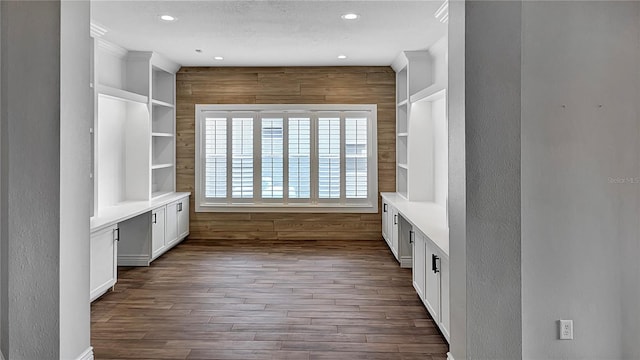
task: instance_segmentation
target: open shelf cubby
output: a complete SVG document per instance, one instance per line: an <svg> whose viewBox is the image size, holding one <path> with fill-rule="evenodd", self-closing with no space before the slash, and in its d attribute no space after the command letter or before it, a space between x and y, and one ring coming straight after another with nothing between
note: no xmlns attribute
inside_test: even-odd
<svg viewBox="0 0 640 360"><path fill-rule="evenodd" d="M175 101L174 91L175 79L175 75L157 67L153 66L152 69L152 99L160 102L173 105Z"/></svg>

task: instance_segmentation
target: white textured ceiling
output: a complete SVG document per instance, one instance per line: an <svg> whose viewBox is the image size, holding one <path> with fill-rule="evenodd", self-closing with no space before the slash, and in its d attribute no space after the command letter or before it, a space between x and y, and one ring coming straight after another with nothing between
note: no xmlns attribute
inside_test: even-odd
<svg viewBox="0 0 640 360"><path fill-rule="evenodd" d="M109 30L103 37L130 50L155 51L184 66L285 66L390 65L400 51L425 49L446 33L446 26L435 19L433 15L443 1L224 1L127 1L93 0L92 5L92 20ZM349 22L341 19L341 15L353 11L361 16L358 20ZM159 20L161 14L170 14L179 20L169 23ZM224 56L224 61L214 61L213 56ZM349 56L345 61L336 58L341 54ZM201 49L203 53L197 53L194 49Z"/></svg>

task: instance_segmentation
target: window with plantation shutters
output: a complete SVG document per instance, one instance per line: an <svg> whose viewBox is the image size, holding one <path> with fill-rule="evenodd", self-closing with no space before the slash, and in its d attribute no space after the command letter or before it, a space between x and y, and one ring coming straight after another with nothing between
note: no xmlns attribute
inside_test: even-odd
<svg viewBox="0 0 640 360"><path fill-rule="evenodd" d="M291 116L288 120L288 167L289 199L311 199L311 118L308 116Z"/></svg>
<svg viewBox="0 0 640 360"><path fill-rule="evenodd" d="M206 171L204 174L205 180L204 184L205 196L209 198L226 198L227 182L227 118L206 117L204 121L204 125L205 167Z"/></svg>
<svg viewBox="0 0 640 360"><path fill-rule="evenodd" d="M377 212L377 176L376 105L196 105L196 211L253 211L310 212Z"/></svg>
<svg viewBox="0 0 640 360"><path fill-rule="evenodd" d="M231 140L232 146L231 169L231 180L232 198L239 199L249 199L253 198L254 190L253 178L254 178L253 170L254 166L253 145L253 127L254 117L237 116L232 117L232 136Z"/></svg>

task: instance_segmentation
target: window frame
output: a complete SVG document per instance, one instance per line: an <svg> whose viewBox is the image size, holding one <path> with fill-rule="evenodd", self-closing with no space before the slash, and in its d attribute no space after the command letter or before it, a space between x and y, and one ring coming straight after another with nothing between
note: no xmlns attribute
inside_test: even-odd
<svg viewBox="0 0 640 360"><path fill-rule="evenodd" d="M297 212L320 213L378 213L378 164L377 141L377 104L196 104L195 109L195 212ZM228 124L232 123L232 114L254 113L253 133L254 179L253 199L233 199L230 187L231 180L227 177L227 196L224 201L217 202L205 197L205 170L206 158L204 144L204 128L207 116L214 117L224 113ZM318 192L318 113L328 113L339 114L341 120L345 119L345 115L366 116L368 120L367 127L367 198L346 198L346 184L345 121L340 121L341 134L340 145L340 157L341 171L340 180L341 196L338 200L332 199L320 199ZM310 117L310 165L311 187L310 200L294 198L289 199L288 178L289 116L293 118ZM283 175L285 179L281 199L262 199L262 140L261 135L263 115L272 116L283 116ZM231 158L232 128L228 125L227 130L227 165Z"/></svg>

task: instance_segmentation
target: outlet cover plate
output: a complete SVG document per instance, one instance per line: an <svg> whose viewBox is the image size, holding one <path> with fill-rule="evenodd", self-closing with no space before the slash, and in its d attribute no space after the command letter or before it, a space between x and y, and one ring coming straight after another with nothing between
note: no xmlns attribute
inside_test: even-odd
<svg viewBox="0 0 640 360"><path fill-rule="evenodd" d="M571 320L559 320L559 328L560 340L573 340L573 321Z"/></svg>

